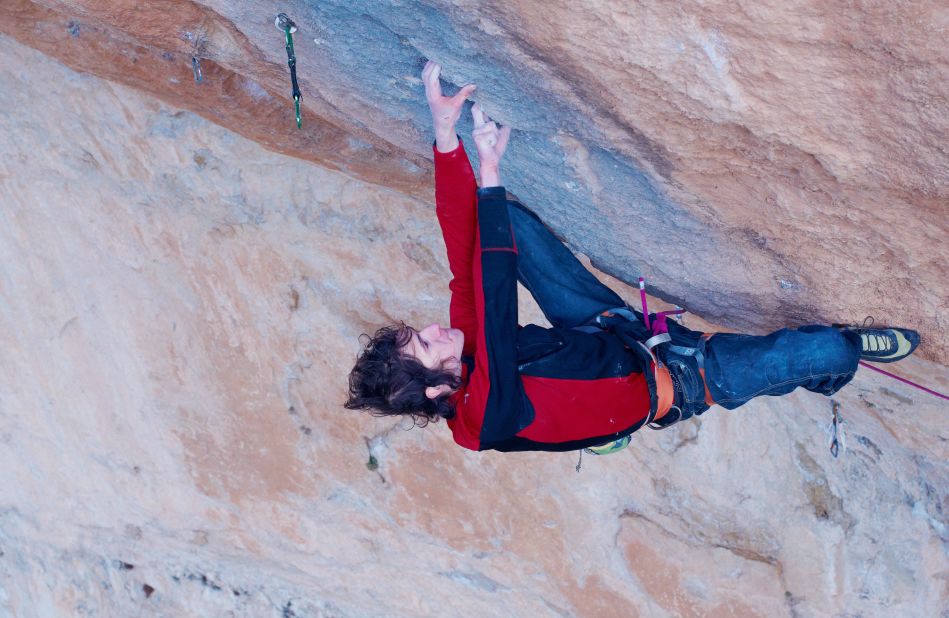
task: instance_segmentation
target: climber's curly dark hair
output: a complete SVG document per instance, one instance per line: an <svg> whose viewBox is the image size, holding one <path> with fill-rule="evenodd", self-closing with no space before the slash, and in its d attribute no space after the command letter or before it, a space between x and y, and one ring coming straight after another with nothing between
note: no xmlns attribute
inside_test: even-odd
<svg viewBox="0 0 949 618"><path fill-rule="evenodd" d="M462 379L446 368L432 369L427 368L414 358L402 355L401 350L410 340L414 331L402 323L381 328L372 336L365 334L359 338L365 347L349 376L349 397L344 406L349 409L372 410L373 416L389 416L404 415L412 417L415 425L422 427L441 418L451 418L456 414L448 393L432 400L425 395L425 388L447 384L453 391L461 385Z"/></svg>

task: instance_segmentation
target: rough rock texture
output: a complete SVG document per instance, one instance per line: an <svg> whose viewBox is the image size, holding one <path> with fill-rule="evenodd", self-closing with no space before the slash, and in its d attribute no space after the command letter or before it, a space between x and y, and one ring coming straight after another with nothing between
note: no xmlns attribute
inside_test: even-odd
<svg viewBox="0 0 949 618"><path fill-rule="evenodd" d="M937 616L949 603L947 407L922 393L862 371L839 398L848 427L847 451L835 461L827 450L828 400L805 392L732 412L715 411L672 430L637 434L632 448L610 457L585 457L577 475L575 454L477 454L458 449L443 426L405 432L398 424L339 409L358 334L399 317L415 323L447 318L447 270L430 203L283 155L130 88L76 72L0 34L0 319L0 615L33 616ZM946 367L915 358L898 366L903 374L947 391ZM524 321L540 319L525 297Z"/></svg>
<svg viewBox="0 0 949 618"><path fill-rule="evenodd" d="M949 59L945 44L949 10L942 0L852 3L747 1L726 3L602 0L595 2L490 0L292 1L273 5L250 2L177 0L163 3L6 0L0 10L0 30L81 70L135 86L232 129L267 147L429 200L428 121L417 76L425 56L440 61L452 83L478 82L479 98L496 117L517 129L507 164L506 182L599 267L629 282L644 272L659 295L715 322L751 331L814 321L858 321L870 313L879 320L917 325L926 338L923 357L949 362L949 302L945 282L949 276L949 112ZM292 130L283 40L272 21L278 10L286 11L301 27L295 39L304 101L305 130ZM192 55L200 57L206 80L196 86L190 69Z"/></svg>

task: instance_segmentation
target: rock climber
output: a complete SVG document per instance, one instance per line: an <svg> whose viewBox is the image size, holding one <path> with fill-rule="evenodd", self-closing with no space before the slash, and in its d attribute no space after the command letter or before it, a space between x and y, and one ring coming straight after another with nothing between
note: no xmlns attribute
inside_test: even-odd
<svg viewBox="0 0 949 618"><path fill-rule="evenodd" d="M439 64L429 61L421 74L434 125L435 202L452 275L449 328L434 324L418 329L402 324L385 326L369 337L349 377L348 409L372 409L376 415L408 415L419 425L445 418L456 443L469 449L565 451L616 444L644 425L659 429L707 411L712 404L733 410L755 397L784 395L799 387L828 396L852 380L860 360L891 362L907 357L919 344L919 334L909 329L811 325L758 336L725 333L704 334L629 308L617 294L597 280L530 210L509 195L501 183L500 164L511 134L509 126L500 127L475 103L472 138L479 157L480 189L455 127L466 99L476 87L468 84L452 97L442 95ZM517 281L533 295L552 327L518 326Z"/></svg>

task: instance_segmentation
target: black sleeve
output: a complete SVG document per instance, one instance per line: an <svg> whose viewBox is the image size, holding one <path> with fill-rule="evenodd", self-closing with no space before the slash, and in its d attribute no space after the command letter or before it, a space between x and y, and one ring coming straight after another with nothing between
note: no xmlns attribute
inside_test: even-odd
<svg viewBox="0 0 949 618"><path fill-rule="evenodd" d="M484 343L487 355L490 388L480 437L482 448L489 448L491 443L510 438L533 422L533 410L523 391L517 364L517 250L507 206L506 193L504 187L491 187L478 190L478 224L479 228L484 306Z"/></svg>

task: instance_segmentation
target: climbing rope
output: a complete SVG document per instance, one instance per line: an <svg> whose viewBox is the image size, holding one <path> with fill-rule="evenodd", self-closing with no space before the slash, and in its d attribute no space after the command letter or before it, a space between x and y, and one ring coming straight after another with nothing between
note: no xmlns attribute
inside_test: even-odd
<svg viewBox="0 0 949 618"><path fill-rule="evenodd" d="M860 365L873 370L914 387L928 393L945 400L949 400L949 396L923 386L917 383L907 379L881 369L873 365L863 361L859 361Z"/></svg>

